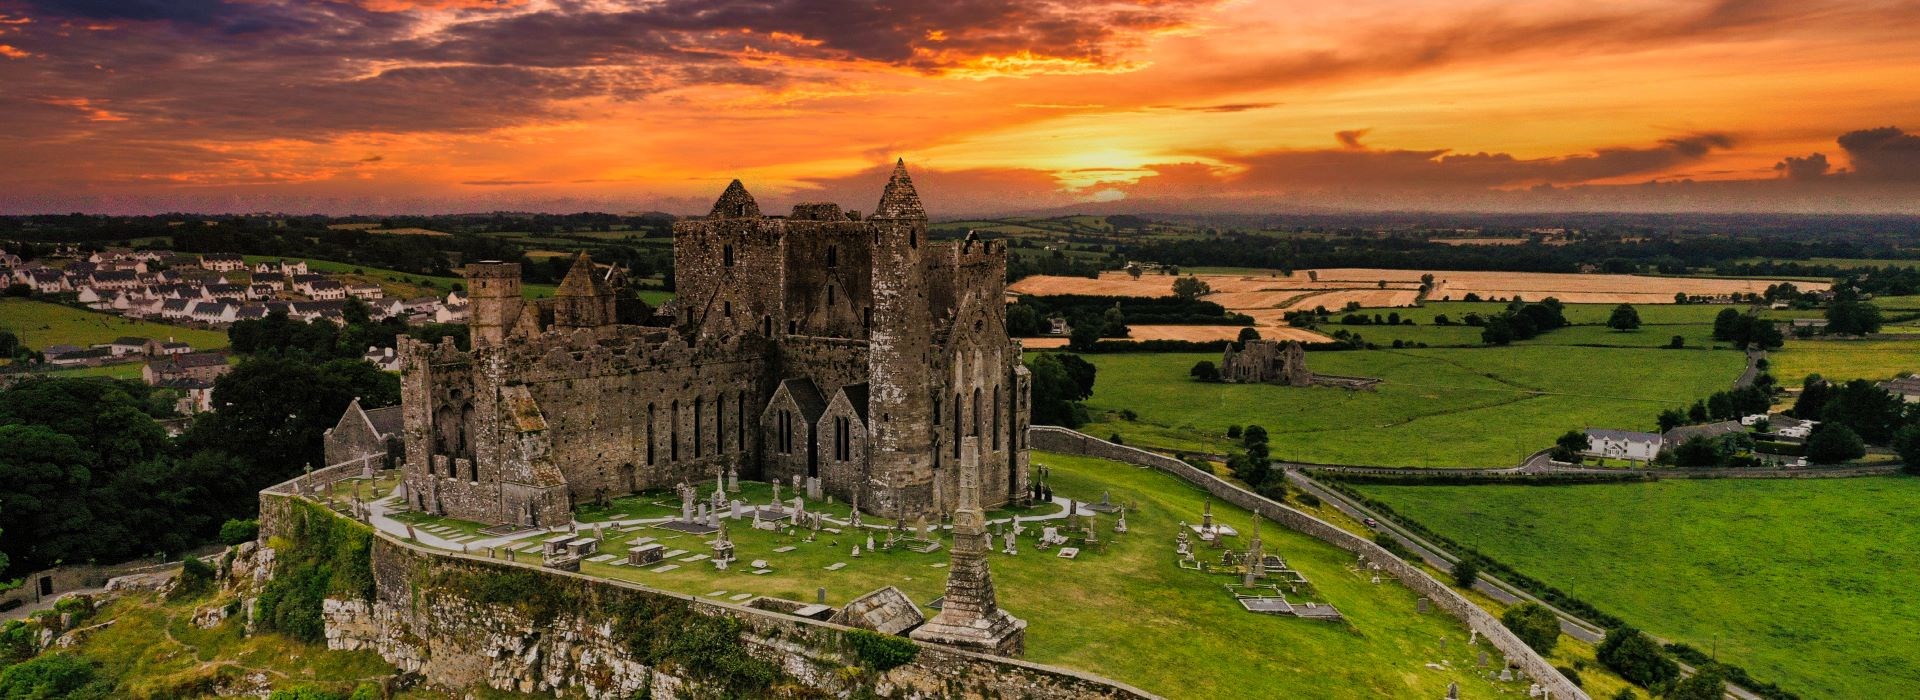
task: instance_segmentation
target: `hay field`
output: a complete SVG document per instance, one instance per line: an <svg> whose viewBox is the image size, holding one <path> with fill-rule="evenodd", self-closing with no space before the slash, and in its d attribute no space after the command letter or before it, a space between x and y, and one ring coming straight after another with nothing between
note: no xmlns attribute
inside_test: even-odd
<svg viewBox="0 0 1920 700"><path fill-rule="evenodd" d="M1295 272L1289 276L1248 274L1198 274L1215 292L1206 298L1230 309L1281 308L1310 292L1350 291L1412 292L1424 274L1434 274L1436 286L1427 298L1434 300L1459 300L1471 293L1483 298L1518 296L1532 300L1553 296L1566 303L1637 304L1671 303L1675 294L1714 295L1763 292L1774 280L1630 275L1336 268ZM1144 275L1136 280L1123 272L1109 271L1096 278L1037 276L1025 278L1010 286L1011 293L1042 295L1071 294L1156 297L1170 295L1173 276ZM1409 294L1382 294L1348 297L1369 306L1403 306L1413 303ZM1831 285L1818 282L1795 282L1804 290L1824 290ZM1331 309L1346 303L1343 298L1338 305L1317 301L1304 307L1323 305Z"/></svg>

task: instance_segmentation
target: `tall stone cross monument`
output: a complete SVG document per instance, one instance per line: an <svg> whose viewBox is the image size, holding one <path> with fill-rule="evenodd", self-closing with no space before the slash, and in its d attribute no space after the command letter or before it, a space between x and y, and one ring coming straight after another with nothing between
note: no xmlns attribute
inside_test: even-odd
<svg viewBox="0 0 1920 700"><path fill-rule="evenodd" d="M980 471L978 437L966 437L963 442L958 476L959 484L958 505L953 514L953 544L950 551L949 575L943 607L935 617L909 634L915 640L949 645L1004 656L1023 655L1025 622L998 607L987 558L991 548L979 497Z"/></svg>

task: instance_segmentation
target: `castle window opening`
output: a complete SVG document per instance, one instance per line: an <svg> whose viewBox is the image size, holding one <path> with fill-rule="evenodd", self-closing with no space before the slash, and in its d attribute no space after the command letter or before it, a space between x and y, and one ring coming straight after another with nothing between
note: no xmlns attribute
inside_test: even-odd
<svg viewBox="0 0 1920 700"><path fill-rule="evenodd" d="M725 419L726 413L726 402L725 393L716 395L715 415L716 454L725 454L727 450L726 445Z"/></svg>
<svg viewBox="0 0 1920 700"><path fill-rule="evenodd" d="M1001 400L999 388L996 386L993 393L992 434L992 446L995 451L1001 448Z"/></svg>
<svg viewBox="0 0 1920 700"><path fill-rule="evenodd" d="M838 264L837 246L830 245L827 249L826 256L826 264L828 268L837 268Z"/></svg>
<svg viewBox="0 0 1920 700"><path fill-rule="evenodd" d="M732 316L732 306L731 301L725 301L723 304L723 312L726 317L731 318Z"/></svg>
<svg viewBox="0 0 1920 700"><path fill-rule="evenodd" d="M733 245L729 244L723 245L723 265L726 267L732 267L734 263Z"/></svg>
<svg viewBox="0 0 1920 700"><path fill-rule="evenodd" d="M650 466L656 464L654 428L656 421L656 410L654 404L649 403L647 407L646 438L646 463Z"/></svg>
<svg viewBox="0 0 1920 700"><path fill-rule="evenodd" d="M680 458L680 444L678 438L678 418L679 402L676 398L671 404L670 427L670 444L669 459L673 462L678 462Z"/></svg>
<svg viewBox="0 0 1920 700"><path fill-rule="evenodd" d="M703 421L704 397L696 397L693 406L693 454L696 459L703 456Z"/></svg>
<svg viewBox="0 0 1920 700"><path fill-rule="evenodd" d="M850 444L850 419L844 416L835 418L835 459L842 462L851 461Z"/></svg>
<svg viewBox="0 0 1920 700"><path fill-rule="evenodd" d="M828 285L827 290L827 304L830 306L835 303L836 297L835 287L832 285Z"/></svg>

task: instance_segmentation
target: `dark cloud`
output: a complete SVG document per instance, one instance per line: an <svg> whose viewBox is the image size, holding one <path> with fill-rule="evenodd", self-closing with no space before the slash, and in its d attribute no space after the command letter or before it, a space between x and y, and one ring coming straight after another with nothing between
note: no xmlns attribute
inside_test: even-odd
<svg viewBox="0 0 1920 700"><path fill-rule="evenodd" d="M1369 150L1360 141L1365 129L1336 133L1344 149L1283 150L1217 156L1239 173L1222 176L1235 187L1267 191L1318 190L1342 188L1403 189L1471 189L1553 183L1576 183L1638 175L1656 174L1701 159L1714 150L1731 147L1731 137L1718 133L1698 134L1664 140L1652 146L1602 148L1591 153L1528 159L1504 153L1454 153L1444 150Z"/></svg>
<svg viewBox="0 0 1920 700"><path fill-rule="evenodd" d="M1920 181L1920 135L1910 134L1899 128L1889 126L1848 132L1838 138L1839 146L1847 152L1853 175L1869 181L1903 182Z"/></svg>
<svg viewBox="0 0 1920 700"><path fill-rule="evenodd" d="M1825 155L1820 153L1814 153L1805 157L1798 157L1788 156L1774 166L1774 170L1780 173L1789 180L1807 181L1820 179L1826 176L1830 169L1830 165Z"/></svg>
<svg viewBox="0 0 1920 700"><path fill-rule="evenodd" d="M32 15L47 17L89 19L94 20L173 21L195 23L211 22L230 6L224 0L34 0L26 3Z"/></svg>

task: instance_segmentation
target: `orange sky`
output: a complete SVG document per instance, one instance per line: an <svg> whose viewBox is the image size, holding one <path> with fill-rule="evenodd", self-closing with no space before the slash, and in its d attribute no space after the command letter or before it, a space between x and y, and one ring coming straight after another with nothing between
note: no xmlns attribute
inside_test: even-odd
<svg viewBox="0 0 1920 700"><path fill-rule="evenodd" d="M1287 211L1302 208L1413 209L1850 210L1920 212L1920 136L1920 79L1920 7L1911 2L1772 1L1294 2L1163 0L1136 3L957 0L935 3L822 0L587 2L448 0L0 0L0 212L197 210L349 213L494 209L702 211L728 178L740 177L766 202L829 198L865 210L893 156L907 157L936 215L1082 206Z"/></svg>

